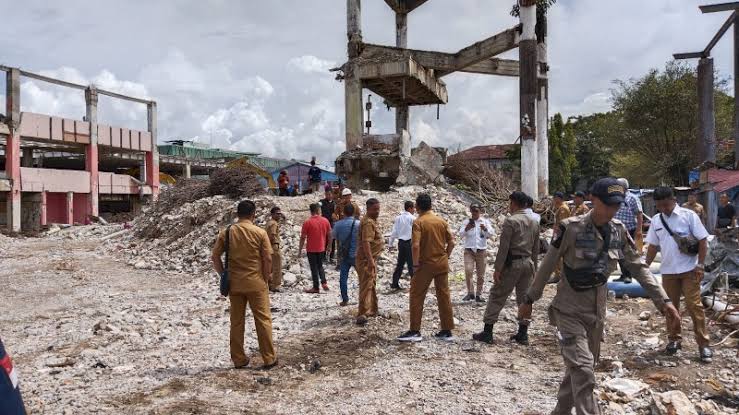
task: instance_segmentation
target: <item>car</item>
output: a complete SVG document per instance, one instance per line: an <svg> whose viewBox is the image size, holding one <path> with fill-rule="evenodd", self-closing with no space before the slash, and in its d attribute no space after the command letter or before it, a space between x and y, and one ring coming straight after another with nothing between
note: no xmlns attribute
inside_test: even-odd
<svg viewBox="0 0 739 415"><path fill-rule="evenodd" d="M10 357L7 353L1 339L0 340L0 414L5 415L25 415L26 413L19 386L18 377Z"/></svg>

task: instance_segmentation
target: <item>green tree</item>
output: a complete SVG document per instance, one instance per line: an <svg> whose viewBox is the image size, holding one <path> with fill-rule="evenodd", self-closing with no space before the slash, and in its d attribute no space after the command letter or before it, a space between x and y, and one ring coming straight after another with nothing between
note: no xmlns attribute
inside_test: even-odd
<svg viewBox="0 0 739 415"><path fill-rule="evenodd" d="M608 138L618 124L618 119L612 111L607 113L599 113L587 116L571 117L568 121L572 126L575 137L575 152L576 164L572 176L572 188L579 190L589 188L596 180L611 175L612 151Z"/></svg>
<svg viewBox="0 0 739 415"><path fill-rule="evenodd" d="M572 189L572 174L577 165L577 161L575 156L576 146L575 134L573 126L569 121L565 125L562 115L558 113L552 118L549 131L549 186L552 191L568 191Z"/></svg>
<svg viewBox="0 0 739 415"><path fill-rule="evenodd" d="M609 133L610 146L614 151L613 173L630 177L638 185L656 185L662 183L673 185L688 185L688 172L699 163L697 150L698 124L697 78L695 69L686 64L673 61L668 63L662 72L656 69L651 70L643 77L626 81L616 81L616 86L612 92L614 112L618 122ZM731 136L732 123L731 112L726 106L730 101L724 91L728 82L724 80L718 80L715 93L716 115L716 130L718 139Z"/></svg>

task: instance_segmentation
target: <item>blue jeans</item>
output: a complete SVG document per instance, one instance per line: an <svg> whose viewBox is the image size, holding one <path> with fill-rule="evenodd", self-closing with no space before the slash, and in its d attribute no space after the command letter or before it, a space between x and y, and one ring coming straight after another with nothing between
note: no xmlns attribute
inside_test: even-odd
<svg viewBox="0 0 739 415"><path fill-rule="evenodd" d="M341 261L340 270L340 289L341 293L342 301L347 302L349 301L348 294L348 282L349 272L351 268L355 266L355 257L351 257Z"/></svg>

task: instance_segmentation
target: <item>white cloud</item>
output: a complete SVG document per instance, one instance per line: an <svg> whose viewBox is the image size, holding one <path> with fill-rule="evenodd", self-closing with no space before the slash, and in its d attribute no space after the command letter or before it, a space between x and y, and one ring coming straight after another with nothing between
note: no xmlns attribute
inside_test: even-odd
<svg viewBox="0 0 739 415"><path fill-rule="evenodd" d="M288 67L295 70L307 73L315 72L318 73L326 73L330 68L336 67L336 63L331 61L321 59L315 56L309 55L306 55L292 58L288 61Z"/></svg>

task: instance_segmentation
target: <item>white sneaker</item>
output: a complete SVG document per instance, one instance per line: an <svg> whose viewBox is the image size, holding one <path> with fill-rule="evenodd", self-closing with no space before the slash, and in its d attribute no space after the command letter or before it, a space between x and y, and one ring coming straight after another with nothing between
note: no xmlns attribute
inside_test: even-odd
<svg viewBox="0 0 739 415"><path fill-rule="evenodd" d="M423 340L422 336L421 336L420 332L414 331L408 331L397 338L398 341L403 342L419 342Z"/></svg>

